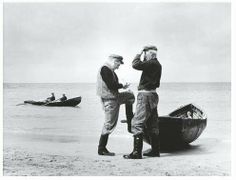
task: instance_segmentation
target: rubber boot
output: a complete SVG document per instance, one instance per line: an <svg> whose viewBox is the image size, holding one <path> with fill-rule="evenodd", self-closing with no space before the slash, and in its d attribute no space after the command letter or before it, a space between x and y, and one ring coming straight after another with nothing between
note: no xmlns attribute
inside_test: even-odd
<svg viewBox="0 0 236 180"><path fill-rule="evenodd" d="M114 156L115 154L116 153L110 152L106 149L107 141L108 141L108 137L109 135L107 134L105 135L101 135L100 137L98 149L98 154L101 155L110 156Z"/></svg>
<svg viewBox="0 0 236 180"><path fill-rule="evenodd" d="M150 135L151 149L145 153L143 153L143 156L156 157L160 157L160 136L155 134L152 134Z"/></svg>
<svg viewBox="0 0 236 180"><path fill-rule="evenodd" d="M125 104L126 115L127 121L127 128L128 132L132 133L131 132L131 121L134 115L133 112L133 105L131 104Z"/></svg>
<svg viewBox="0 0 236 180"><path fill-rule="evenodd" d="M130 154L122 156L126 159L142 159L142 155L143 141L143 136L141 135L138 135L134 136L133 152Z"/></svg>

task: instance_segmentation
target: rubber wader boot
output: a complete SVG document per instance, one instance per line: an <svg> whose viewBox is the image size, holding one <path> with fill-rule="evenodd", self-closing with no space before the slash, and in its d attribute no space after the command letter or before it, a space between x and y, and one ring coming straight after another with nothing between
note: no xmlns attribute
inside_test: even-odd
<svg viewBox="0 0 236 180"><path fill-rule="evenodd" d="M101 135L100 137L98 149L98 154L101 155L110 156L114 156L115 154L116 153L110 152L106 149L107 141L108 141L108 137L109 135L107 134L105 135Z"/></svg>
<svg viewBox="0 0 236 180"><path fill-rule="evenodd" d="M126 115L127 121L127 128L128 132L132 133L131 132L131 121L134 115L133 112L133 105L131 104L125 104Z"/></svg>
<svg viewBox="0 0 236 180"><path fill-rule="evenodd" d="M132 153L128 155L127 155L122 156L126 159L142 159L142 155L143 141L143 136L141 135L137 135L135 136L134 137L133 151Z"/></svg>
<svg viewBox="0 0 236 180"><path fill-rule="evenodd" d="M151 149L145 153L143 153L143 156L156 157L160 157L160 136L155 134L151 134L150 137Z"/></svg>

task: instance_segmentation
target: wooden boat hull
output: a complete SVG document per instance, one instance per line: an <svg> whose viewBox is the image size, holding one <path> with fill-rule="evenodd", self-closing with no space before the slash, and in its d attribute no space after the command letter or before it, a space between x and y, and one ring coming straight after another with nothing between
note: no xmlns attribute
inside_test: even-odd
<svg viewBox="0 0 236 180"><path fill-rule="evenodd" d="M24 103L28 104L46 106L50 106L59 107L63 106L74 107L78 105L81 101L82 98L80 97L74 97L76 98L69 99L65 101L61 102L57 101L51 102L39 101L27 100L29 101L24 101Z"/></svg>
<svg viewBox="0 0 236 180"><path fill-rule="evenodd" d="M61 102L51 102L44 105L46 106L72 106L72 107L76 106L80 103L82 98L81 97L77 97L75 98L69 99L65 101Z"/></svg>
<svg viewBox="0 0 236 180"><path fill-rule="evenodd" d="M192 142L198 138L204 130L206 128L207 122L207 118L205 114L202 110L191 104L189 104L180 108L179 108L168 115L166 116L160 116L159 119L159 125L161 144L163 146L172 146L188 144ZM192 111L193 115L194 114L192 118L188 118L183 116L188 111ZM144 133L144 140L148 143L150 143L149 136L148 138L147 133Z"/></svg>

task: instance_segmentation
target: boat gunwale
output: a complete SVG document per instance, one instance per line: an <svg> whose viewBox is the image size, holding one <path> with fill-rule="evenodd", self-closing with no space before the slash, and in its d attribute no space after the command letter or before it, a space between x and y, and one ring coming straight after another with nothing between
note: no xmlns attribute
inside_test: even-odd
<svg viewBox="0 0 236 180"><path fill-rule="evenodd" d="M189 106L191 106L192 109L193 107L199 111L201 112L201 116L203 117L199 118L183 118L186 119L207 119L207 116L204 110L194 103L189 103L189 104L181 106L167 115L168 116L176 118L180 118L182 117L177 117L170 114L172 114L180 110Z"/></svg>

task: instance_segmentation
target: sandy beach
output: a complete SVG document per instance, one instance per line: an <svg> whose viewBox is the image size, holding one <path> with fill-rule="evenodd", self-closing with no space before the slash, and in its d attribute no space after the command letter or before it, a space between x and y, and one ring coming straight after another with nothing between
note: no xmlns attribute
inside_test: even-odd
<svg viewBox="0 0 236 180"><path fill-rule="evenodd" d="M97 139L93 137L77 140L75 139L70 141L59 137L55 138L48 136L48 141L42 143L40 136L35 136L29 141L24 137L18 137L7 135L11 141L4 145L4 175L40 176L111 176L115 175L130 176L213 176L227 176L231 174L230 169L230 139L227 139L229 132L229 124L223 126L220 121L217 123L207 125L209 126L199 139L192 143L190 147L186 149L169 151L161 151L161 158L156 158L144 157L144 159L138 160L127 160L122 158L123 154L128 153L132 150L132 138L128 133L120 136L115 133L111 136L108 146L110 150L115 152L117 156L111 157L97 156ZM149 145L145 143L143 150L149 149ZM217 133L216 131L222 132Z"/></svg>

